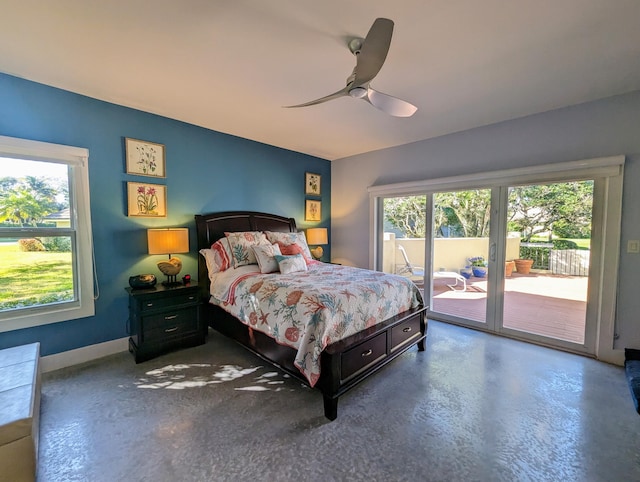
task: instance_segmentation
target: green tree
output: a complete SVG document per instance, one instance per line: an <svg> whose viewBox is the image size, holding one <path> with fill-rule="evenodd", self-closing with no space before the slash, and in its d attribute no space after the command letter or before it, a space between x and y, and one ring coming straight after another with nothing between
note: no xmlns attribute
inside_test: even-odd
<svg viewBox="0 0 640 482"><path fill-rule="evenodd" d="M593 181L578 181L513 187L509 194L508 230L521 232L524 240L528 241L537 234L551 232L560 237L589 238L591 228L591 214L593 199ZM437 237L453 236L460 237L485 237L489 235L491 189L476 189L434 194L434 229ZM384 199L385 220L408 237L419 238L425 237L426 205L426 195L391 198Z"/></svg>
<svg viewBox="0 0 640 482"><path fill-rule="evenodd" d="M385 220L395 228L402 232L406 237L413 238L425 238L426 216L426 195L413 196L390 198L384 199L384 212Z"/></svg>
<svg viewBox="0 0 640 482"><path fill-rule="evenodd" d="M24 225L33 225L49 214L58 211L60 207L55 198L57 190L49 184L46 179L27 175L24 179L4 178L0 180L0 221L9 220Z"/></svg>
<svg viewBox="0 0 640 482"><path fill-rule="evenodd" d="M577 181L569 182L520 186L512 188L509 194L509 201L508 230L521 232L524 241L528 241L537 234L544 233L554 234L563 237L574 237L585 238L590 236L591 226L591 215L593 199L593 181Z"/></svg>
<svg viewBox="0 0 640 482"><path fill-rule="evenodd" d="M436 236L444 236L446 230L459 237L485 237L489 235L490 208L490 199L491 193L489 189L472 190L438 193L434 195L434 204L435 208L434 217Z"/></svg>

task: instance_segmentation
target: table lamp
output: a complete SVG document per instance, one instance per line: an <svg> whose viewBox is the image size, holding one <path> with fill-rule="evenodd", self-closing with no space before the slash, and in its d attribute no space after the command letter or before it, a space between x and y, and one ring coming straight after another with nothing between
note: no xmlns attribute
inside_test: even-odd
<svg viewBox="0 0 640 482"><path fill-rule="evenodd" d="M161 284L168 286L175 286L180 284L177 280L177 276L182 267L182 262L179 258L170 256L173 253L185 253L189 252L188 228L162 228L158 229L147 229L148 249L149 255L169 254L169 261L161 261L157 263L158 269L167 276L167 280Z"/></svg>
<svg viewBox="0 0 640 482"><path fill-rule="evenodd" d="M307 243L310 245L318 245L318 246L310 250L310 251L315 260L319 260L323 255L323 249L320 245L324 245L328 244L328 232L327 228L309 228L306 232Z"/></svg>

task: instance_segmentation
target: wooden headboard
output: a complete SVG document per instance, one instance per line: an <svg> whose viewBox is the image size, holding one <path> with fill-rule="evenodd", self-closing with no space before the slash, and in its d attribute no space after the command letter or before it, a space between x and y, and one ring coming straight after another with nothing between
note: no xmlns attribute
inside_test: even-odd
<svg viewBox="0 0 640 482"><path fill-rule="evenodd" d="M257 231L297 232L295 219L272 214L249 211L228 211L224 212L195 215L197 238L197 249L210 248L213 243L219 239L224 237L226 232ZM201 291L204 297L208 298L209 290L209 279L205 262L202 256L198 254L198 280L200 285L207 289Z"/></svg>

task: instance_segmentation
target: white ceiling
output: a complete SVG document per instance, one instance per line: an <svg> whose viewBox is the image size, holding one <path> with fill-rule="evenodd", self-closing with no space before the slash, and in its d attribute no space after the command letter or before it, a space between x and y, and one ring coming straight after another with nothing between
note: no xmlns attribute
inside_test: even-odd
<svg viewBox="0 0 640 482"><path fill-rule="evenodd" d="M640 89L640 0L629 0L127 0L0 0L0 71L114 103L132 107L219 131L332 160ZM396 24L387 62L372 83L373 88L416 104L418 111L412 118L392 118L363 101L345 97L316 106L286 110L282 106L306 102L342 89L356 62L346 45L350 37L364 37L376 17L390 17Z"/></svg>

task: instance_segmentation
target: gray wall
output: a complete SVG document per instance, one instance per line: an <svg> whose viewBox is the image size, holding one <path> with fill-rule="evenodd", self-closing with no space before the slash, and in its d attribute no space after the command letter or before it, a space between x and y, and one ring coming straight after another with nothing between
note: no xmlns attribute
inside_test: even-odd
<svg viewBox="0 0 640 482"><path fill-rule="evenodd" d="M453 134L411 144L342 159L332 162L332 260L354 266L369 267L369 243L370 227L368 186L451 176L616 155L626 155L622 218L618 307L616 330L619 335L616 347L640 347L640 297L636 293L639 278L640 254L626 254L626 240L640 238L640 90L632 93Z"/></svg>

